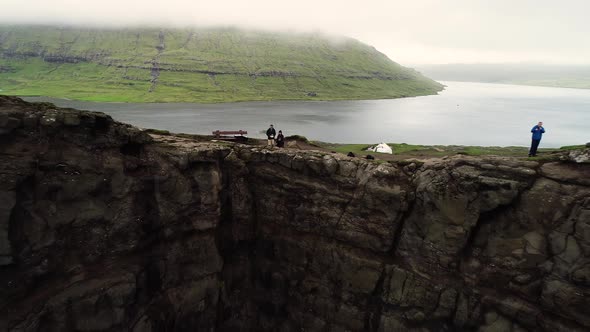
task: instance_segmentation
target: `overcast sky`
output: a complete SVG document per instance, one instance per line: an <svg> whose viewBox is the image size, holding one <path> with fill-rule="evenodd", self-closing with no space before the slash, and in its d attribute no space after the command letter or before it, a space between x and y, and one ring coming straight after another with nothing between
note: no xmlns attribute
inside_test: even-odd
<svg viewBox="0 0 590 332"><path fill-rule="evenodd" d="M527 62L559 64L590 64L590 0L354 0L302 0L292 1L270 0L161 0L0 0L0 23L43 23L113 25L133 25L149 23L156 25L234 25L240 27L277 30L318 31L330 34L350 36L372 45L397 62L407 65L438 63Z"/></svg>

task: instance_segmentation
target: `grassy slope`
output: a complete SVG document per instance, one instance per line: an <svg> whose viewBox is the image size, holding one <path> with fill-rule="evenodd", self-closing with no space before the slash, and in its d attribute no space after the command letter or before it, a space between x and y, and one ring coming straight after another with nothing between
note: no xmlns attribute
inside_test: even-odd
<svg viewBox="0 0 590 332"><path fill-rule="evenodd" d="M234 29L161 29L146 28L109 30L74 28L15 26L0 26L0 93L14 95L40 95L97 101L160 102L184 101L199 102L293 99L360 99L391 98L431 94L441 90L442 86L411 69L402 67L371 47L352 39L332 41L318 35L304 34L281 34L262 32L246 32ZM152 74L154 65L160 68L155 85ZM67 57L68 61L50 62L51 57ZM308 96L309 92L317 93L316 97Z"/></svg>

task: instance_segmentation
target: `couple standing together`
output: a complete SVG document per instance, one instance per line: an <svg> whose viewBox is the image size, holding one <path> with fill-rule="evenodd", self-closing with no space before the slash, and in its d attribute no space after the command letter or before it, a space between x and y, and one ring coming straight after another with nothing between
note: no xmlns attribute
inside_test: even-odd
<svg viewBox="0 0 590 332"><path fill-rule="evenodd" d="M274 146L276 140L276 143L277 147L284 147L284 137L281 130L280 129L277 136L276 133L272 123L270 126L266 132L266 133L268 140L267 146Z"/></svg>

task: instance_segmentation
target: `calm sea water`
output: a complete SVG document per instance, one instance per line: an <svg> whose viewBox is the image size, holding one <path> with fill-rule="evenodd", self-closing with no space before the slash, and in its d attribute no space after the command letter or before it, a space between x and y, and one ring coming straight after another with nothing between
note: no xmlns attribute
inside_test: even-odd
<svg viewBox="0 0 590 332"><path fill-rule="evenodd" d="M386 100L311 102L297 101L249 102L217 104L172 103L159 104L109 103L82 102L49 98L26 98L32 101L50 101L61 107L71 107L108 113L116 120L147 128L155 128L187 133L208 134L215 130L247 130L251 137L264 137L263 133L271 122L286 135L300 134L314 140L339 143L369 143L388 142L421 144L504 146L525 146L530 144L530 128L539 121L543 121L546 131L540 147L556 147L590 142L590 90L459 82L442 82L447 85L446 90L435 96L431 96Z"/></svg>

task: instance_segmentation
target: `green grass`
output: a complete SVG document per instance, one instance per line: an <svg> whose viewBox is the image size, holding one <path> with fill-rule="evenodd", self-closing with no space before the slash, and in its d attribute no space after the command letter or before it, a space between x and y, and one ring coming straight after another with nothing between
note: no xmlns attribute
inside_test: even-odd
<svg viewBox="0 0 590 332"><path fill-rule="evenodd" d="M570 146L564 146L559 149L562 150L567 150L565 151L574 150L578 150L585 149L586 147L586 145L572 145Z"/></svg>
<svg viewBox="0 0 590 332"><path fill-rule="evenodd" d="M259 100L325 100L393 98L433 94L441 90L442 86L413 70L401 66L373 48L353 39L344 38L337 42L315 34L282 34L266 32L241 31L236 29L156 29L152 28L116 29L61 28L42 26L0 26L0 89L2 94L29 96L39 95L93 101L144 102L213 102ZM155 89L150 93L152 64L157 57L161 69ZM78 63L55 63L47 60L55 56L65 57ZM161 33L164 40L164 48L158 56ZM311 91L317 96L308 96Z"/></svg>
<svg viewBox="0 0 590 332"><path fill-rule="evenodd" d="M423 157L440 157L450 155L461 155L478 156L493 155L497 156L526 157L528 153L528 147L504 147L458 146L451 145L449 146L436 145L432 146L422 145L415 145L403 143L387 143L393 150L393 155ZM345 154L352 152L356 155L380 155L382 154L366 151L366 149L373 145L365 144L337 144L316 142L316 144L333 151ZM569 150L583 149L585 145L577 145L575 146L566 146L558 149L548 148L543 148L539 149L539 153L543 155L548 155L554 152ZM533 160L537 159L541 160L546 157L541 156L529 159Z"/></svg>
<svg viewBox="0 0 590 332"><path fill-rule="evenodd" d="M403 143L387 143L393 150L393 155L420 155L439 156L443 156L447 154L444 146L434 146L414 145ZM352 152L357 155L371 154L378 155L377 153L366 151L366 149L373 145L365 144L346 144L342 145L338 144L320 143L324 147L334 151L346 154Z"/></svg>

